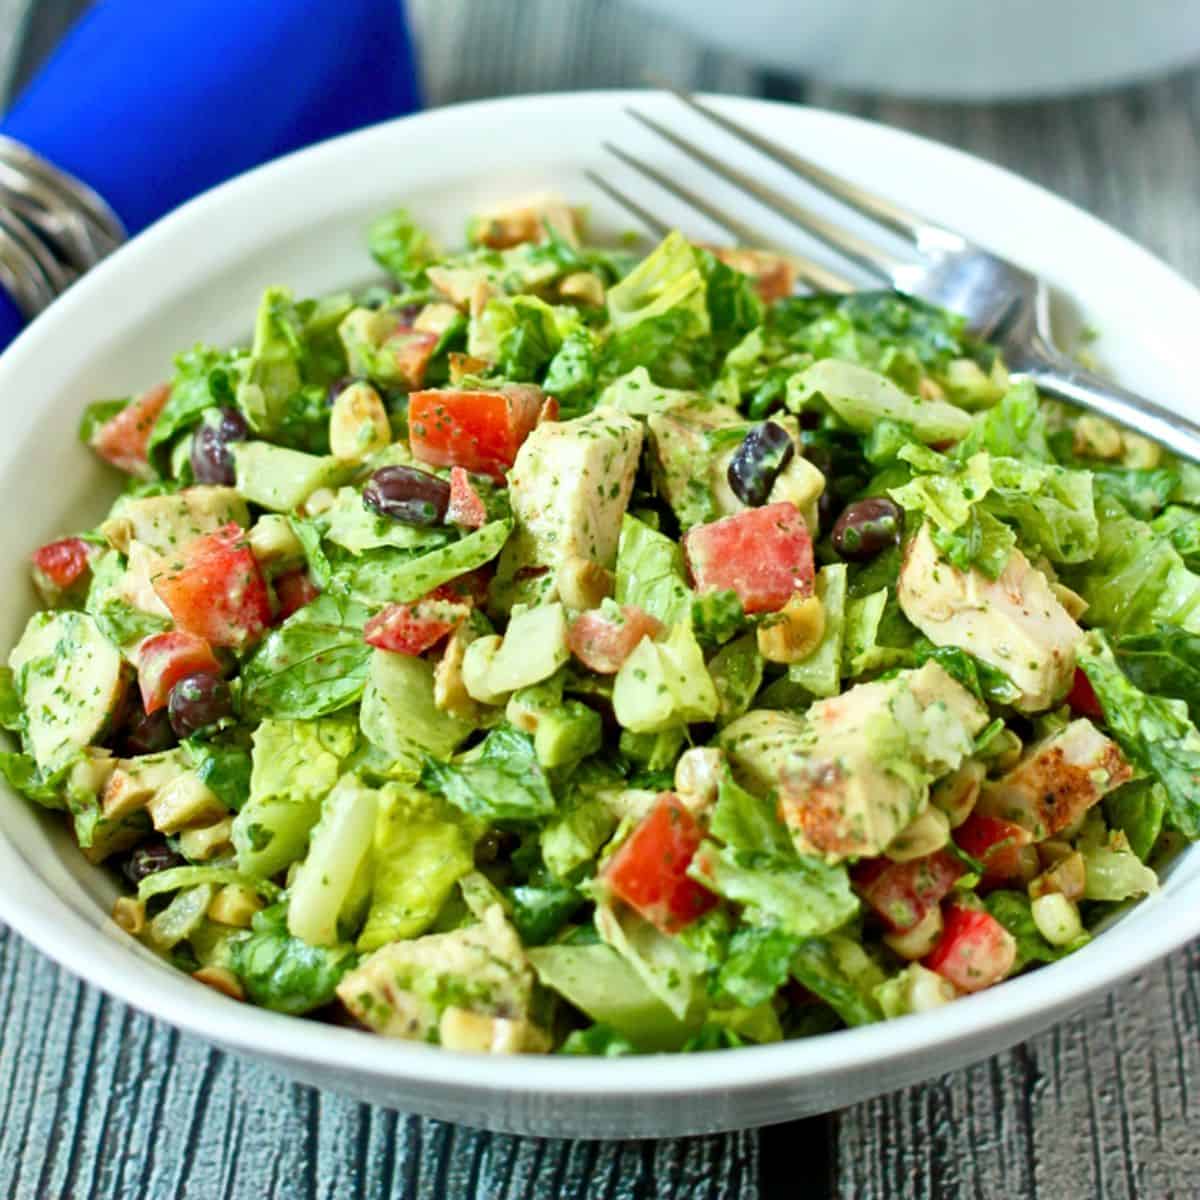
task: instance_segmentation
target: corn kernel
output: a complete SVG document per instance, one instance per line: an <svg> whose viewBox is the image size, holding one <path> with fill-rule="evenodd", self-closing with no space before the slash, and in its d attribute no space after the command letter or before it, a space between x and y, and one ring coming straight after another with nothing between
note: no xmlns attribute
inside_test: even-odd
<svg viewBox="0 0 1200 1200"><path fill-rule="evenodd" d="M245 994L240 981L234 973L226 968L218 966L206 966L193 973L192 978L231 998L241 1001L245 999Z"/></svg>
<svg viewBox="0 0 1200 1200"><path fill-rule="evenodd" d="M358 462L391 444L391 429L386 410L377 392L369 384L357 382L344 389L335 399L330 417L329 432L331 452L335 458L348 462Z"/></svg>
<svg viewBox="0 0 1200 1200"><path fill-rule="evenodd" d="M758 627L756 638L759 651L767 661L785 664L800 662L810 656L820 644L825 628L825 615L823 606L816 596L794 598L777 614Z"/></svg>
<svg viewBox="0 0 1200 1200"><path fill-rule="evenodd" d="M126 896L121 896L115 901L112 911L112 918L116 924L126 932L134 936L140 935L145 930L147 923L145 903L137 898Z"/></svg>
<svg viewBox="0 0 1200 1200"><path fill-rule="evenodd" d="M941 935L944 924L941 909L935 905L929 909L919 922L910 929L901 933L889 933L884 935L883 940L897 955L909 961L915 961L924 957L931 952Z"/></svg>

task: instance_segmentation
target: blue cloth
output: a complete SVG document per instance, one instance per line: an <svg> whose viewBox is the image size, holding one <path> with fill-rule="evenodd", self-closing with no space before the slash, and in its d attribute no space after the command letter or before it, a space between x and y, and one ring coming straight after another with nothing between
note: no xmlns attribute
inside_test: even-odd
<svg viewBox="0 0 1200 1200"><path fill-rule="evenodd" d="M253 166L316 141L416 109L421 104L415 59L401 0L102 0L85 14L0 123L0 129L91 185L112 205L132 235L192 196ZM0 347L8 343L21 326L14 304L0 291Z"/></svg>

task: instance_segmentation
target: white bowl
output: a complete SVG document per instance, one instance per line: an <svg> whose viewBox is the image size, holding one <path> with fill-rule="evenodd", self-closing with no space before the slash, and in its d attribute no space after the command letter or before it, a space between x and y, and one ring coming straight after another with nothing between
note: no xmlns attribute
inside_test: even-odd
<svg viewBox="0 0 1200 1200"><path fill-rule="evenodd" d="M11 646L32 606L21 563L40 542L98 519L114 491L112 479L74 439L80 409L93 397L124 394L162 377L174 352L201 339L219 343L246 336L261 288L278 281L303 294L360 282L375 275L362 241L368 219L402 201L452 245L467 215L483 203L550 186L592 206L600 229L623 230L629 221L583 178L584 168L613 172L599 144L609 137L649 154L662 154L620 111L631 100L677 123L689 120L671 100L658 95L606 93L530 97L451 108L377 127L294 155L202 196L145 233L75 286L0 358L6 433L0 446L0 557L12 574L0 600L0 641ZM61 825L6 790L0 794L0 918L68 969L139 1009L228 1049L269 1062L295 1078L397 1108L505 1131L583 1137L681 1135L775 1122L840 1107L983 1058L1029 1036L1200 932L1200 848L1179 861L1159 895L1137 906L1091 946L1057 964L930 1014L780 1045L640 1060L475 1057L274 1014L226 999L160 963L107 919L115 889L108 875L84 862ZM1195 329L1200 328L1200 293L1142 250L1089 216L1011 174L936 144L844 116L754 101L725 99L724 111L1043 272L1082 304L1084 318L1105 332L1099 349L1124 381L1197 416L1194 382ZM693 185L710 186L697 169L669 156L672 171ZM753 169L756 161L733 147L729 157Z"/></svg>
<svg viewBox="0 0 1200 1200"><path fill-rule="evenodd" d="M636 0L637 5L671 20L707 42L785 71L865 92L943 99L982 100L1054 95L1130 82L1181 66L1200 57L1200 20L1194 0L1004 0L999 3L965 0L753 0L731 5L725 0Z"/></svg>

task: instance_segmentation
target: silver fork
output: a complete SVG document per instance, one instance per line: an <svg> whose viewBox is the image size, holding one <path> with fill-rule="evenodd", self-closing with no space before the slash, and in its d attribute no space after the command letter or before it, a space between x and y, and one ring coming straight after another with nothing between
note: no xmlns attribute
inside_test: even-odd
<svg viewBox="0 0 1200 1200"><path fill-rule="evenodd" d="M963 315L971 332L999 346L1010 371L1032 380L1046 394L1078 404L1152 438L1185 458L1200 462L1200 425L1087 369L1056 348L1051 334L1048 287L1038 276L974 244L960 234L842 178L734 120L687 93L668 88L683 105L908 245L900 255L855 233L735 167L636 109L627 108L629 115L719 177L823 243L878 283ZM714 222L747 247L769 248L769 243L755 228L656 167L607 142L605 148L630 167ZM852 280L789 250L784 253L796 265L801 282L812 291L850 292L857 289ZM661 236L670 230L656 215L608 181L589 171L590 180Z"/></svg>

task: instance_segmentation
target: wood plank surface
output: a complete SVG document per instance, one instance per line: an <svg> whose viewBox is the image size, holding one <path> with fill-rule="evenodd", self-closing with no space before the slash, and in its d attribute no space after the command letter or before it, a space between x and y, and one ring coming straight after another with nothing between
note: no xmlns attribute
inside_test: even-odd
<svg viewBox="0 0 1200 1200"><path fill-rule="evenodd" d="M138 1015L52 965L9 932L0 930L0 1195L22 1200L359 1197L496 1198L840 1197L873 1200L885 1197L1074 1200L1200 1196L1200 947L1193 946L1037 1039L989 1062L819 1120L764 1131L675 1141L589 1144L490 1135L390 1112L293 1084ZM954 144L1028 175L1126 231L1193 279L1200 279L1200 71L1097 98L1003 106L954 106L872 101L766 74L609 0L409 0L422 43L430 104L517 92L641 84L648 70L693 87L803 101L865 115ZM24 69L49 45L75 0L39 0ZM11 70L21 0L0 0L0 80Z"/></svg>

